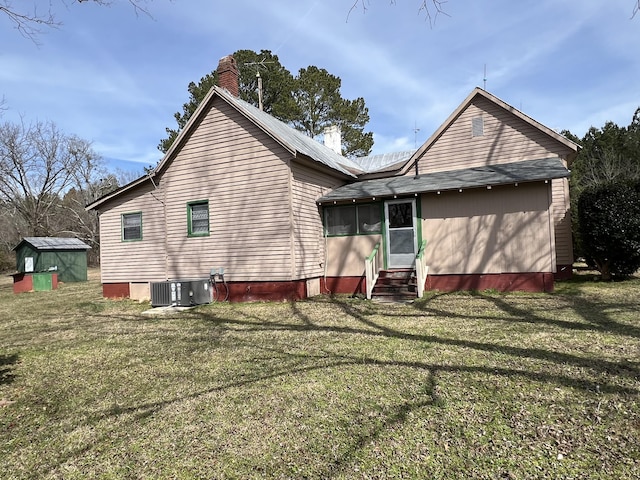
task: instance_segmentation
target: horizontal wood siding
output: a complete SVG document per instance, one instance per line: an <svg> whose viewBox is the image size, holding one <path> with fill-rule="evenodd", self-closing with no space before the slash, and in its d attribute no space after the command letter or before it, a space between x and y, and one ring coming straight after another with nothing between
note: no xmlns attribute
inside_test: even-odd
<svg viewBox="0 0 640 480"><path fill-rule="evenodd" d="M134 282L145 282L165 279L165 267L166 263L165 248L165 233L162 201L164 194L161 186L157 189L149 182L121 196L115 201L108 204L109 209L100 212L100 236L101 274L103 283ZM122 241L121 234L121 214L134 212L142 212L142 241Z"/></svg>
<svg viewBox="0 0 640 480"><path fill-rule="evenodd" d="M572 150L528 123L483 97L477 97L444 132L425 153L419 160L419 170L421 174L496 164L552 157L560 157L564 162ZM565 178L552 181L553 211L556 246L556 265L567 265L573 263L573 255L568 182ZM472 137L472 121L478 117L483 119L484 135ZM415 169L408 170L407 175L415 175Z"/></svg>
<svg viewBox="0 0 640 480"><path fill-rule="evenodd" d="M518 272L552 272L554 267L553 226L550 220L549 203L549 185L541 182L517 186L495 187L491 190L477 189L460 192L444 192L440 195L428 194L422 196L422 236L429 242L425 253L431 274L464 274Z"/></svg>
<svg viewBox="0 0 640 480"><path fill-rule="evenodd" d="M323 276L325 259L324 250L323 225L320 209L316 204L316 200L337 186L344 184L343 180L337 179L333 176L297 162L293 162L291 166L292 217L293 221L292 235L295 260L294 271L294 278L310 278Z"/></svg>
<svg viewBox="0 0 640 480"><path fill-rule="evenodd" d="M478 96L443 133L419 161L420 174L496 164L551 157L565 158L571 151L565 146L528 123L484 98ZM472 138L472 122L474 117L483 117L484 135ZM414 169L410 169L406 175L414 175Z"/></svg>
<svg viewBox="0 0 640 480"><path fill-rule="evenodd" d="M227 281L282 281L291 279L291 247L289 205L289 153L222 100L216 99L212 108L180 150L162 179L167 189L167 210L170 278L189 278L207 276L213 267L224 267ZM209 200L210 235L206 237L188 237L187 202Z"/></svg>
<svg viewBox="0 0 640 480"><path fill-rule="evenodd" d="M152 195L150 186L145 193L137 189L108 204L108 209L101 216L103 282L135 282L208 277L212 267L224 267L227 281L289 281L292 273L290 226L289 160L292 155L222 100L215 98L213 106L190 136L184 142L164 172L154 179L159 189ZM187 203L207 199L209 203L210 236L188 237ZM143 211L143 242L120 242L120 212ZM156 197L166 202L166 231L163 205Z"/></svg>
<svg viewBox="0 0 640 480"><path fill-rule="evenodd" d="M556 264L565 266L573 264L573 248L572 229L570 209L569 184L568 179L556 179L552 181L553 207L553 213L555 229L556 253Z"/></svg>

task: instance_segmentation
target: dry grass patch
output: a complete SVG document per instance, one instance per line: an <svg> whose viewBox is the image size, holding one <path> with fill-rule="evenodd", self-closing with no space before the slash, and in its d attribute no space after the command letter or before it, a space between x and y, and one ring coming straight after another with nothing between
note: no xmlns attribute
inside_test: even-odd
<svg viewBox="0 0 640 480"><path fill-rule="evenodd" d="M412 305L385 305L342 297L323 297L295 303L215 304L168 317L150 318L140 314L149 305L103 299L95 276L85 284L63 284L58 291L13 295L5 278L0 286L0 478L498 478L636 478L640 463L640 280L611 284L593 283L582 278L559 285L556 294L433 293Z"/></svg>

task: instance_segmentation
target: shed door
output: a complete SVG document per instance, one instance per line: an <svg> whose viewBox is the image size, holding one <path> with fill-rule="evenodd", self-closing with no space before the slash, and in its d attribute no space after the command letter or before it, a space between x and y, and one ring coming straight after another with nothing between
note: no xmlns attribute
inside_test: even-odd
<svg viewBox="0 0 640 480"><path fill-rule="evenodd" d="M385 220L386 228L385 236L387 247L387 265L389 269L400 268L413 268L417 251L416 212L416 208L415 199L391 200L385 202Z"/></svg>

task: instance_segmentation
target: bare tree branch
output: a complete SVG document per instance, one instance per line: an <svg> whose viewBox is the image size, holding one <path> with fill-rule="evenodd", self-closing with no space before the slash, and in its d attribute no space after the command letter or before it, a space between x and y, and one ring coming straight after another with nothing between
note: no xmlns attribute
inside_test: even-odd
<svg viewBox="0 0 640 480"><path fill-rule="evenodd" d="M584 170L581 181L582 187L593 187L609 183L627 180L633 180L640 179L640 164L632 159L627 158L618 152L611 146L596 156L586 158L584 164Z"/></svg>
<svg viewBox="0 0 640 480"><path fill-rule="evenodd" d="M128 2L133 8L137 16L141 13L151 17L151 15L146 6L151 0L128 0ZM115 0L75 0L79 3L83 3L92 2L102 6L108 6L113 4Z"/></svg>
<svg viewBox="0 0 640 480"><path fill-rule="evenodd" d="M439 14L449 16L444 9L444 4L448 3L448 0L419 0L418 13L424 13L426 21L427 19L432 27ZM370 4L370 0L354 0L348 11L346 20L347 22L354 11L361 8L364 14L368 9ZM633 8L631 18L633 19L640 11L640 0L633 0ZM390 0L390 5L395 5L397 0Z"/></svg>
<svg viewBox="0 0 640 480"><path fill-rule="evenodd" d="M425 14L425 19L429 20L430 25L433 25L439 14L450 16L444 11L444 4L448 2L448 0L422 0L418 5L418 14ZM370 6L370 0L355 0L348 11L346 21L348 22L351 13L361 7L364 14ZM396 0L390 0L390 5L396 5Z"/></svg>
<svg viewBox="0 0 640 480"><path fill-rule="evenodd" d="M33 6L33 11L27 10L15 10L10 0L0 0L0 13L5 14L13 24L15 29L23 36L31 40L37 44L36 37L42 33L40 27L57 28L61 24L56 21L50 8L44 13L39 12L36 5Z"/></svg>
<svg viewBox="0 0 640 480"><path fill-rule="evenodd" d="M431 27L434 25L438 15L442 14L443 15L450 16L443 10L443 5L449 1L447 0L432 0L429 2L429 0L423 0L422 4L420 5L419 12L420 13L424 12L425 16L428 20ZM432 10L430 7L429 3L433 5L434 14L431 14Z"/></svg>
<svg viewBox="0 0 640 480"><path fill-rule="evenodd" d="M63 134L52 122L37 122L31 125L6 123L0 124L0 199L15 209L24 222L26 231L31 235L49 234L57 228L52 222L55 218L54 211L59 208L60 200L71 188L81 191L87 189L92 174L96 174L101 160L92 150L89 142Z"/></svg>
<svg viewBox="0 0 640 480"><path fill-rule="evenodd" d="M38 10L35 0L33 0L33 8L25 7L24 3L29 3L21 0L21 6L14 6L12 0L0 0L0 14L6 15L21 35L39 45L38 38L43 32L42 28L58 28L63 24L57 20L54 13L51 8L51 2L45 12ZM147 4L154 0L127 0L134 10L136 15L143 14L152 17L147 8ZM101 6L110 6L118 0L72 0L77 3L87 3L91 2Z"/></svg>

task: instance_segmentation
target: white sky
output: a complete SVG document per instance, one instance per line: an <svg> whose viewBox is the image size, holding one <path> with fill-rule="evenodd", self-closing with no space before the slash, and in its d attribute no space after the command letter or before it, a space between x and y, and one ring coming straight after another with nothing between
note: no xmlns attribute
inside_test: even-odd
<svg viewBox="0 0 640 480"><path fill-rule="evenodd" d="M126 0L116 0L110 8L69 1L52 3L61 27L38 36L39 46L21 36L5 16L0 16L0 98L4 96L6 108L0 121L52 120L65 132L93 142L94 150L105 158L108 166L141 172L143 166L154 164L162 157L156 146L165 135L165 127L176 127L173 115L188 99L187 85L215 69L220 58L239 49L271 50L292 73L313 64L341 78L344 98L364 97L371 118L367 131L374 131L373 154L407 150L423 143L476 86L483 86L485 64L487 72L487 90L552 129L567 129L581 137L590 126L600 127L609 120L626 127L640 103L640 14L631 20L634 0L449 0L443 7L449 16L438 16L433 27L418 10L421 0L365 0L368 9L363 13L362 4L348 15L354 0L236 0L230 3L207 0L154 0L147 3L151 17L137 14ZM25 3L46 7L50 0L21 0L13 5Z"/></svg>

